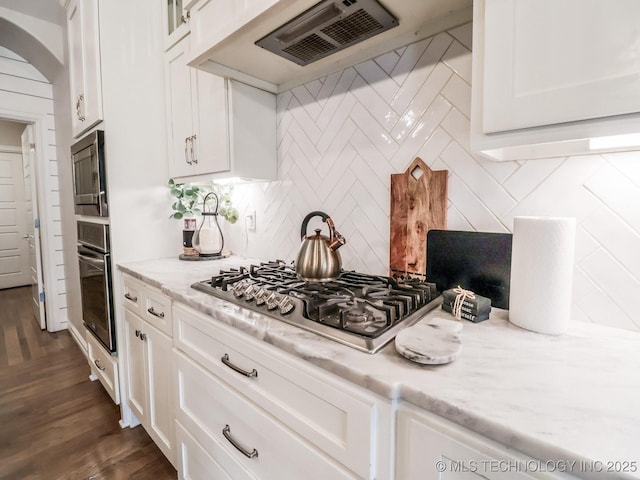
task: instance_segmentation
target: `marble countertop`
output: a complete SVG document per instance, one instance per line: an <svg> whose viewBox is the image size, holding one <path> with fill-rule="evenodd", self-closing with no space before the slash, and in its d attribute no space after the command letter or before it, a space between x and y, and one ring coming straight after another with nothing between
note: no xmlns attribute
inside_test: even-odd
<svg viewBox="0 0 640 480"><path fill-rule="evenodd" d="M490 320L477 324L464 322L461 353L453 363L435 366L418 365L397 354L392 342L374 355L364 353L272 318L231 304L190 288L191 284L217 273L218 269L258 262L240 257L207 262L181 262L177 258L125 263L119 267L122 271L159 288L169 296L341 377L389 399L402 399L489 438L541 460L577 461L572 475L588 478L640 478L640 471L626 473L604 472L590 474L579 466L599 461L606 470L608 462L636 462L636 471L640 469L640 333L573 321L567 334L555 337L530 332L508 323L506 311L493 309ZM447 313L437 308L425 317L453 318Z"/></svg>

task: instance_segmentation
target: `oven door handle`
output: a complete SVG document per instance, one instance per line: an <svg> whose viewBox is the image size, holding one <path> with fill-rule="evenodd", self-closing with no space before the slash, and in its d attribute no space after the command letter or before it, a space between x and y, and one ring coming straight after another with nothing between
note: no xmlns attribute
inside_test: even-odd
<svg viewBox="0 0 640 480"><path fill-rule="evenodd" d="M79 246L78 249L78 256L79 260L85 262L102 270L104 270L105 266L105 258L106 254L99 254L83 247Z"/></svg>

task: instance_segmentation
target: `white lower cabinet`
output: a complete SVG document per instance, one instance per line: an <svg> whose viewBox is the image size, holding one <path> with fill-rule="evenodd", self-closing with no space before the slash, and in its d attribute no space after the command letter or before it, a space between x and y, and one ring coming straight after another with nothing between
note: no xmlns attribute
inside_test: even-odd
<svg viewBox="0 0 640 480"><path fill-rule="evenodd" d="M175 465L174 421L175 417L173 404L174 386L171 373L173 369L172 338L131 311L124 308L124 339L127 364L127 404L151 437L167 458ZM138 300L142 302L154 294L154 290L146 291L147 286L140 290Z"/></svg>
<svg viewBox="0 0 640 480"><path fill-rule="evenodd" d="M229 455L218 455L215 460L195 439L180 423L176 421L177 468L180 479L189 480L208 480L212 479L221 480L255 480L255 477L242 468L238 462ZM222 451L221 446L215 450Z"/></svg>
<svg viewBox="0 0 640 480"><path fill-rule="evenodd" d="M229 474L229 468L237 468L238 463L252 475L246 478L271 479L391 479L391 403L378 397L220 322L211 317L179 304L174 304L173 312L174 328L176 400L176 419L204 451L233 478L245 478ZM188 477L184 472L189 459L178 459L182 478L213 478L209 477ZM177 455L184 455L184 447L180 447Z"/></svg>
<svg viewBox="0 0 640 480"><path fill-rule="evenodd" d="M93 335L90 331L86 330L87 350L87 354L91 371L90 379L100 381L113 400L116 405L120 404L120 390L118 378L118 364L116 358L110 355L110 354Z"/></svg>
<svg viewBox="0 0 640 480"><path fill-rule="evenodd" d="M566 474L551 471L554 465L533 459L465 429L437 416L408 404L403 404L398 408L397 419L396 456L396 480L465 480L482 479L521 480L542 479L555 480L576 478Z"/></svg>
<svg viewBox="0 0 640 480"><path fill-rule="evenodd" d="M214 459L221 463L231 462L227 457L234 458L258 479L315 479L319 480L334 479L354 479L358 477L327 457L267 413L181 353L176 353L176 362L179 402L176 414L178 419ZM201 478L205 480L213 477L209 476Z"/></svg>

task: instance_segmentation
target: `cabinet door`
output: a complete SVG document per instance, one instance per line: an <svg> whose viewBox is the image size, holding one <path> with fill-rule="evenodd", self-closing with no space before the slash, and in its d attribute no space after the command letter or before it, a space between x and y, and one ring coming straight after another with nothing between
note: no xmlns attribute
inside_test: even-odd
<svg viewBox="0 0 640 480"><path fill-rule="evenodd" d="M147 421L145 425L149 433L159 447L171 462L175 463L174 440L174 415L172 398L173 392L172 372L173 366L172 342L170 338L145 322L144 327L145 334L143 343L145 344L147 361L148 402Z"/></svg>
<svg viewBox="0 0 640 480"><path fill-rule="evenodd" d="M144 343L141 338L143 328L141 319L126 309L124 309L125 340L125 344L127 360L127 401L130 408L142 423L144 423L147 415L146 408L146 394L145 365L146 361L144 347Z"/></svg>
<svg viewBox="0 0 640 480"><path fill-rule="evenodd" d="M227 128L228 111L226 82L224 78L199 70L192 69L192 89L195 93L192 97L194 130L198 133L194 141L194 173L199 174L224 172L230 170L230 161L228 149L228 135Z"/></svg>
<svg viewBox="0 0 640 480"><path fill-rule="evenodd" d="M170 161L170 176L175 177L193 175L193 166L192 137L194 133L192 124L191 93L191 70L186 63L186 54L188 42L188 37L171 49L166 55L167 64L166 68L167 80L166 84L167 106L168 136Z"/></svg>
<svg viewBox="0 0 640 480"><path fill-rule="evenodd" d="M636 0L540 0L533 2L526 0L484 0L484 84L482 130L487 133L640 112L640 76L638 70L640 51L637 46L640 35L640 3Z"/></svg>
<svg viewBox="0 0 640 480"><path fill-rule="evenodd" d="M67 11L68 29L69 53L70 83L71 110L72 130L75 135L83 129L81 118L81 99L84 94L83 58L82 49L82 22L79 4L77 1L72 1L69 6Z"/></svg>
<svg viewBox="0 0 640 480"><path fill-rule="evenodd" d="M98 0L82 0L82 41L84 73L84 98L82 104L82 114L85 119L83 123L86 130L103 119L102 98L101 67L100 37L99 34L99 13Z"/></svg>
<svg viewBox="0 0 640 480"><path fill-rule="evenodd" d="M163 16L165 37L165 50L169 49L189 33L189 26L188 21L189 13L184 8L183 0L164 0Z"/></svg>
<svg viewBox="0 0 640 480"><path fill-rule="evenodd" d="M406 480L488 480L509 478L511 480L532 480L534 477L521 472L514 468L505 473L505 468L518 463L523 464L531 459L504 447L498 447L495 443L447 422L412 406L402 406L398 411L396 457L396 478ZM536 478L558 478L551 475Z"/></svg>

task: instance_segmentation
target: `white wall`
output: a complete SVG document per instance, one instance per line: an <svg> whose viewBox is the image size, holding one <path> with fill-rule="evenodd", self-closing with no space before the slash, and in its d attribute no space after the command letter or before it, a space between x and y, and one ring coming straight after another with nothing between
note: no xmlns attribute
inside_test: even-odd
<svg viewBox="0 0 640 480"><path fill-rule="evenodd" d="M345 268L386 275L389 255L389 174L403 172L417 155L434 169L449 169L448 229L510 232L516 215L575 216L578 222L572 316L576 319L640 330L640 311L628 300L640 295L640 152L495 163L470 153L469 144L471 65L471 24L467 24L278 95L278 182L236 186L235 202L243 215L250 208L257 210L257 231L247 233L241 220L234 226L225 225L228 248L251 257L294 259L299 243L299 231L302 218L313 209L327 211L349 243L340 249Z"/></svg>
<svg viewBox="0 0 640 480"><path fill-rule="evenodd" d="M59 194L59 183L53 93L52 85L37 69L23 58L4 47L0 47L0 116L25 121L27 117L42 118L41 129L43 150L37 152L41 175L38 180L44 183L46 198L39 198L41 220L45 220L41 225L41 238L43 238L43 259L45 282L47 286L47 320L54 330L66 328L68 319L63 247L63 240Z"/></svg>

